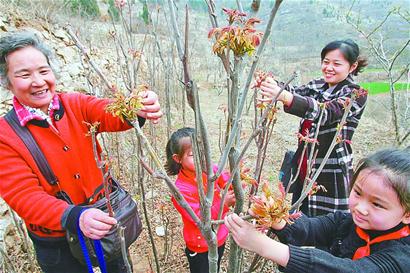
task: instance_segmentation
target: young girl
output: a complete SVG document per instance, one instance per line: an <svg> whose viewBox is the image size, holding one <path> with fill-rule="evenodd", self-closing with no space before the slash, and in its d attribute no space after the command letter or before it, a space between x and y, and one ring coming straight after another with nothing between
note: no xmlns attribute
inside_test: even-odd
<svg viewBox="0 0 410 273"><path fill-rule="evenodd" d="M244 221L235 214L230 215L225 218L225 224L232 233L235 240L241 247L257 253L264 257L273 261L284 267L284 272L303 273L353 272L370 273L380 272L390 273L409 272L410 266L410 231L409 227L410 219L410 152L405 150L389 149L377 152L360 162L353 178L353 184L349 199L349 208L352 214L339 212L314 218L303 216L295 221L293 225L287 225L283 220L272 226L281 242L273 240L258 231L249 223ZM309 248L302 246L315 246Z"/></svg>
<svg viewBox="0 0 410 273"><path fill-rule="evenodd" d="M176 185L188 203L196 214L200 217L200 201L197 186L195 168L192 149L190 136L194 133L194 129L185 127L174 132L168 141L166 148L167 162L165 167L169 175L177 175ZM186 245L185 251L190 267L190 273L209 273L208 256L208 248L207 243L195 223L186 211L172 197L172 201L176 209L180 212L184 225L183 234ZM229 178L228 173L223 173L215 182L214 197L211 211L212 215L212 219L216 219L221 205L221 196L222 190ZM220 261L224 251L225 244L228 234L228 230L225 225L221 225L217 234L218 246L218 271L220 266ZM233 192L229 191L225 199L225 203L223 213L225 215L231 205L235 204L235 198ZM206 187L206 174L203 174L204 187ZM218 169L214 166L214 172Z"/></svg>
<svg viewBox="0 0 410 273"><path fill-rule="evenodd" d="M278 100L283 102L285 112L302 118L299 131L302 134L313 138L318 127L319 127L318 141L320 145L316 145L318 153L313 168L317 169L329 148L337 128L344 113L342 102L346 101L351 97L353 90L359 88L353 79L367 64L367 60L360 55L358 44L349 39L330 42L321 50L321 64L322 78L312 80L308 84L297 87L290 87L282 92ZM334 148L322 171L316 181L319 185L323 185L326 189L306 198L301 207L301 211L310 216L316 216L339 210L348 213L348 194L351 177L353 173L352 160L352 148L350 142L366 105L366 95L355 99L346 121L342 128L341 134L346 141L338 143ZM304 179L306 175L308 150L302 158L303 142L299 142L293 161L295 166L302 161L298 179L291 188L294 202L300 197ZM268 101L277 95L280 89L276 81L268 77L261 85L261 101ZM318 104L326 102L327 107L323 110ZM323 116L319 125L319 118L323 112Z"/></svg>

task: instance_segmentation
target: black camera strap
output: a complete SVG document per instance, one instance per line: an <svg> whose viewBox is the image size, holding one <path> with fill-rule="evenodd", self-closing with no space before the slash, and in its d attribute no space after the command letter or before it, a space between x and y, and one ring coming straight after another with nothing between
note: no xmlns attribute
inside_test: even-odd
<svg viewBox="0 0 410 273"><path fill-rule="evenodd" d="M31 154L42 174L46 179L49 184L54 185L58 185L58 180L48 163L48 162L40 148L30 132L27 127L20 125L16 112L13 107L5 116L5 119L9 124L17 135L23 142Z"/></svg>

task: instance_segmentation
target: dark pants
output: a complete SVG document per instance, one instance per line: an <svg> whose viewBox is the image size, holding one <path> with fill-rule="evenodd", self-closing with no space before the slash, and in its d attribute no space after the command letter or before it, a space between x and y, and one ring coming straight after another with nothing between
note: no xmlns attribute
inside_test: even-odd
<svg viewBox="0 0 410 273"><path fill-rule="evenodd" d="M292 204L293 204L298 200L301 195L303 188L303 182L302 182L299 177L294 183L292 186ZM311 217L310 213L309 212L308 201L308 197L306 197L302 202L299 209L302 213L309 217Z"/></svg>
<svg viewBox="0 0 410 273"><path fill-rule="evenodd" d="M40 242L33 240L33 244L36 252L37 260L41 268L44 273L88 273L87 266L80 263L77 259L72 256L67 242L63 241L60 241L53 244ZM123 261L122 257L117 259L106 264L107 272L110 273L120 273L127 272L126 267Z"/></svg>
<svg viewBox="0 0 410 273"><path fill-rule="evenodd" d="M186 247L185 252L185 253L188 259L189 264L191 273L209 273L209 269L208 252L200 253L193 252L187 248ZM218 271L219 273L221 259L224 252L225 244L224 244L219 247L218 248Z"/></svg>

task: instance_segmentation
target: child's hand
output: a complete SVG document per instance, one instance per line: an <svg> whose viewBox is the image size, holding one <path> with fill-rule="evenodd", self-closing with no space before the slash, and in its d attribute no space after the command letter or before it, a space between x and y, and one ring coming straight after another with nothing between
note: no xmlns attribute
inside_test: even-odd
<svg viewBox="0 0 410 273"><path fill-rule="evenodd" d="M228 190L228 191L225 197L225 205L228 207L230 207L234 205L236 201L235 194L234 196L234 191L232 190Z"/></svg>
<svg viewBox="0 0 410 273"><path fill-rule="evenodd" d="M259 252L260 243L262 239L266 236L255 229L253 225L243 220L236 214L232 213L225 217L224 222L227 227L230 231L235 241L240 247L248 250L254 252Z"/></svg>

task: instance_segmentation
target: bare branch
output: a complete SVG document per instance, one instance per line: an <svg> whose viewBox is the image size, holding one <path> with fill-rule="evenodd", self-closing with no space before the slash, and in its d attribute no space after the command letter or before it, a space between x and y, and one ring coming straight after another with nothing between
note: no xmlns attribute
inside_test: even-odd
<svg viewBox="0 0 410 273"><path fill-rule="evenodd" d="M391 70L396 60L405 49L410 43L410 39L408 39L399 50L396 51L393 56L389 66L389 70Z"/></svg>
<svg viewBox="0 0 410 273"><path fill-rule="evenodd" d="M399 74L396 79L392 81L393 83L393 84L399 81L403 75L408 73L409 71L410 63L408 63L402 70Z"/></svg>
<svg viewBox="0 0 410 273"><path fill-rule="evenodd" d="M217 18L215 10L215 5L213 0L204 0L206 3L208 7L208 11L210 18L211 23L214 28L218 27L218 25Z"/></svg>
<svg viewBox="0 0 410 273"><path fill-rule="evenodd" d="M367 34L365 38L367 39L373 34L379 30L384 24L393 12L395 12L395 9L391 9L393 10L390 10L382 21L371 31Z"/></svg>
<svg viewBox="0 0 410 273"><path fill-rule="evenodd" d="M71 29L69 25L68 25L64 27L64 28L69 35L72 39L83 55L87 60L96 72L101 79L102 79L106 86L108 90L112 90L112 85L105 76L100 69L91 59L86 49L79 40L77 36L75 34Z"/></svg>
<svg viewBox="0 0 410 273"><path fill-rule="evenodd" d="M239 217L244 220L248 220L253 219L255 218L251 215L248 214L244 215L240 215ZM214 225L219 225L224 223L224 221L222 218L221 220L217 220L211 221L211 224Z"/></svg>
<svg viewBox="0 0 410 273"><path fill-rule="evenodd" d="M174 7L173 2L172 0L168 0L169 7L171 16L171 24L174 32L175 40L177 48L178 53L180 60L183 60L183 53L180 35L176 20L176 16Z"/></svg>
<svg viewBox="0 0 410 273"><path fill-rule="evenodd" d="M399 144L402 144L410 135L410 130L408 130L406 134L401 138L403 139L401 139Z"/></svg>
<svg viewBox="0 0 410 273"><path fill-rule="evenodd" d="M243 12L243 8L241 3L240 0L236 0L237 6L239 11L242 12Z"/></svg>
<svg viewBox="0 0 410 273"><path fill-rule="evenodd" d="M256 69L260 54L262 53L266 42L270 34L272 25L278 9L283 0L276 0L274 6L271 11L267 26L266 27L263 38L257 52L248 75L247 80L242 90L242 96L241 96L233 126L231 132L237 132L238 128L239 128L240 118L242 114L246 99L247 94L253 77L253 75ZM236 134L231 133L226 144L224 151L222 155L218 164L218 173L214 176L218 177L221 174L222 170L226 163L228 157L229 151L230 151L236 137Z"/></svg>

